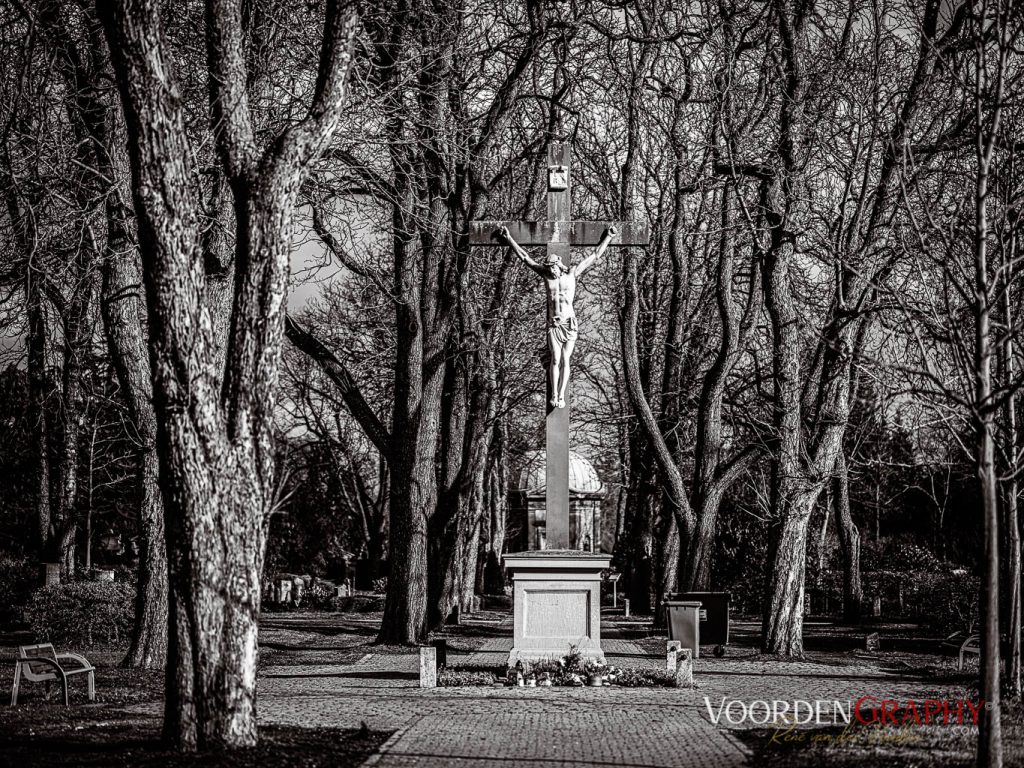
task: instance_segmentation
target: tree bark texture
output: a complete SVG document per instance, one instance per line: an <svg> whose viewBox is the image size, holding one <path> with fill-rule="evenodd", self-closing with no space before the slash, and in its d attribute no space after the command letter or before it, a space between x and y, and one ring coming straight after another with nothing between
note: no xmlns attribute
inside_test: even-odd
<svg viewBox="0 0 1024 768"><path fill-rule="evenodd" d="M849 480L845 454L841 452L837 458L835 473L832 479L832 501L835 507L836 529L839 543L843 569L843 619L850 622L860 621L863 596L860 567L860 552L861 546L860 531L852 519L849 495Z"/></svg>
<svg viewBox="0 0 1024 768"><path fill-rule="evenodd" d="M222 384L214 322L206 301L202 226L203 199L191 163L185 116L159 19L159 4L150 0L123 0L98 7L110 47L127 122L138 229L147 302L169 569L171 623L164 733L183 749L250 745L256 742L255 687L260 580L268 519L276 503L273 425L291 225L295 201L310 161L324 150L338 123L358 20L333 2L327 2L320 62L312 103L306 118L283 133L263 152L257 150L247 104L239 6L231 2L212 0L207 5L209 85L215 139L232 192L236 231L234 298Z"/></svg>

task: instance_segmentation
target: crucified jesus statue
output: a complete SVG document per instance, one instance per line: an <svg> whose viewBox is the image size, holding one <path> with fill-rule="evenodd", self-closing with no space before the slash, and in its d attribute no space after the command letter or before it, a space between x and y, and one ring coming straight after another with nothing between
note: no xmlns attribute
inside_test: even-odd
<svg viewBox="0 0 1024 768"><path fill-rule="evenodd" d="M598 246L577 265L566 270L557 254L550 254L543 265L534 260L521 245L513 239L507 227L500 228L500 235L509 245L517 256L545 280L547 291L548 325L547 337L550 356L550 406L560 408L565 408L565 395L570 373L570 360L578 334L578 322L573 306L578 278L604 253L616 232L615 226L605 230Z"/></svg>

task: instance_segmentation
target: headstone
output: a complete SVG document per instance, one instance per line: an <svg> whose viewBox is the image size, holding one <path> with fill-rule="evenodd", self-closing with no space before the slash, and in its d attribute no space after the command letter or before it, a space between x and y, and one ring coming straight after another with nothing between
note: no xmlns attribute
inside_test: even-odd
<svg viewBox="0 0 1024 768"><path fill-rule="evenodd" d="M630 601L628 598L624 598L624 618L630 618Z"/></svg>
<svg viewBox="0 0 1024 768"><path fill-rule="evenodd" d="M60 563L40 563L40 580L44 586L54 586L60 584Z"/></svg>
<svg viewBox="0 0 1024 768"><path fill-rule="evenodd" d="M96 580L103 582L113 582L115 579L115 574L114 570L108 569L100 569L96 571Z"/></svg>
<svg viewBox="0 0 1024 768"><path fill-rule="evenodd" d="M875 617L880 617L882 614L882 602L880 596L876 596L873 598L872 609L872 615Z"/></svg>
<svg viewBox="0 0 1024 768"><path fill-rule="evenodd" d="M419 675L421 688L433 688L437 686L437 653L435 647L420 647L420 664Z"/></svg>
<svg viewBox="0 0 1024 768"><path fill-rule="evenodd" d="M677 664L675 670L675 683L676 687L693 687L693 662L691 650L688 648L682 648L677 651Z"/></svg>
<svg viewBox="0 0 1024 768"><path fill-rule="evenodd" d="M880 637L879 633L870 633L865 638L865 650L869 652L878 652L880 649Z"/></svg>
<svg viewBox="0 0 1024 768"><path fill-rule="evenodd" d="M447 641L444 639L436 639L431 641L431 646L435 649L436 655L436 664L439 669L447 666Z"/></svg>
<svg viewBox="0 0 1024 768"><path fill-rule="evenodd" d="M292 590L292 580L289 578L279 579L277 599L277 602L282 603L290 602Z"/></svg>

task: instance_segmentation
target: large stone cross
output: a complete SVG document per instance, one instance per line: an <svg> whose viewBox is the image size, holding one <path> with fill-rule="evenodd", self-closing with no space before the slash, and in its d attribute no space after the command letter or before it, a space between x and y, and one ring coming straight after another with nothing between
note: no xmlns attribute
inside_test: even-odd
<svg viewBox="0 0 1024 768"><path fill-rule="evenodd" d="M475 246L508 246L498 234L506 226L512 239L523 246L546 246L547 257L557 256L567 271L570 266L570 247L575 246L597 246L608 228L615 227L616 234L611 241L612 246L643 246L649 243L648 225L626 222L570 221L571 200L570 150L565 144L555 143L548 148L548 219L541 221L476 221L470 223L470 242ZM552 395L549 379L547 396L546 439L546 548L551 549L568 549L570 545L569 526L569 405L567 396L565 407L551 407L550 402Z"/></svg>

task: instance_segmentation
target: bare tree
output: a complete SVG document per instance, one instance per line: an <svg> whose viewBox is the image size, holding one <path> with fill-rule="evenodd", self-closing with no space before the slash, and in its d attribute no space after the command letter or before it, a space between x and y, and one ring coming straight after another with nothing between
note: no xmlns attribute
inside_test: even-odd
<svg viewBox="0 0 1024 768"><path fill-rule="evenodd" d="M223 386L218 388L217 348L211 314L204 300L203 241L200 225L201 202L185 126L185 116L161 24L158 4L147 0L128 0L99 7L126 115L154 368L154 387L170 572L169 686L165 708L165 733L184 749L255 743L256 625L267 520L275 504L273 418L288 266L289 228L299 190L310 163L325 150L341 116L358 21L350 9L334 1L326 3L319 63L307 116L281 131L261 148L253 131L242 48L242 10L236 2L212 0L207 4L208 82L215 139L232 193L236 233L234 293Z"/></svg>

